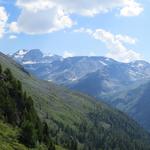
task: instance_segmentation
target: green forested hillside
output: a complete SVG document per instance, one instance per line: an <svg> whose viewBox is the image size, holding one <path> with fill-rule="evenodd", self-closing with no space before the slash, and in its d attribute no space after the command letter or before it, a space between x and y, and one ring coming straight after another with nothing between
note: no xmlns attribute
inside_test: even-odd
<svg viewBox="0 0 150 150"><path fill-rule="evenodd" d="M55 144L61 146L56 146L57 149L63 149L60 147L64 147L64 149L73 150L136 150L150 150L150 135L146 132L134 121L121 112L111 108L110 107L91 98L82 94L73 92L66 89L47 82L38 80L33 77L25 71L22 67L18 65L13 61L4 55L0 53L0 64L5 68L9 68L12 70L12 74L19 80L22 82L24 91L27 91L27 95L29 95L33 98L35 108L39 116L42 121L46 121L49 127L49 134L50 138Z"/></svg>
<svg viewBox="0 0 150 150"><path fill-rule="evenodd" d="M5 122L5 124L0 124L2 128L1 136L5 137L3 138L4 142L8 142L7 146L8 145L7 150L10 146L9 141L14 143L12 143L12 147L15 149L15 140L29 148L37 148L37 144L38 145L44 144L47 150L48 149L50 148L55 150L54 144L53 143L49 136L47 123L44 122L42 123L35 110L33 105L33 101L31 97L27 96L26 92L23 91L21 82L14 77L11 72L8 68L4 70L3 69L1 65L0 66L0 118L1 122ZM6 122L12 126L10 129L7 126L5 127ZM16 133L15 131L11 131L11 128L16 128ZM0 149L2 149L1 146L0 144ZM2 142L3 146L6 146L3 144Z"/></svg>

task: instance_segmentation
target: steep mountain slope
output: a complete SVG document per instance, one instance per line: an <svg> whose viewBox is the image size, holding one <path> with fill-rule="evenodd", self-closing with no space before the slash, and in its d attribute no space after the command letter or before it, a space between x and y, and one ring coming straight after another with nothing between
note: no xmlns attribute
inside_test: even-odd
<svg viewBox="0 0 150 150"><path fill-rule="evenodd" d="M141 150L150 150L149 135L134 121L128 117L124 114L102 103L98 102L90 97L77 93L68 90L64 88L57 87L51 83L41 81L34 78L26 72L23 68L18 65L13 61L4 55L0 53L0 63L5 67L10 67L14 74L18 79L22 81L24 88L28 93L28 94L32 96L35 103L35 107L41 119L46 119L51 129L50 133L56 143L62 145L68 149L90 149L94 150L101 149L105 150L110 149L132 150L136 149Z"/></svg>
<svg viewBox="0 0 150 150"><path fill-rule="evenodd" d="M143 82L144 82L150 78L150 64L144 61L137 61L129 63L123 63L112 61L111 63L106 65L103 67L99 66L99 69L93 72L91 72L87 74L83 77L78 80L73 82L68 85L66 85L70 88L80 91L98 98L102 95L103 95L122 90L128 88L128 86L135 86L139 85ZM84 72L84 67L83 70Z"/></svg>
<svg viewBox="0 0 150 150"><path fill-rule="evenodd" d="M18 134L20 133L20 129L13 126L9 124L5 123L4 122L0 120L0 130L1 128L0 133L0 149L3 150L47 150L47 147L44 145L39 145L34 149L24 146L26 145L21 144L19 140L18 139ZM62 149L61 147L56 146L56 150L64 150L66 149Z"/></svg>
<svg viewBox="0 0 150 150"><path fill-rule="evenodd" d="M111 73L105 72L105 73L98 70L98 71L88 74L84 77L82 78L78 81L73 83L68 86L69 88L77 90L90 95L97 98L101 97L104 93L104 95L110 93L117 91L123 90L125 88L129 85L129 83L133 85L134 83L135 82L131 82L127 76L126 77L124 76L121 77L121 75L119 71L118 71ZM118 76L120 76L120 80L119 78Z"/></svg>
<svg viewBox="0 0 150 150"><path fill-rule="evenodd" d="M115 93L104 98L109 103L119 109L127 113L140 123L140 124L148 130L150 131L150 119L149 117L150 111L149 107L150 109L150 81L147 81L149 82L140 85L139 87L126 90L119 93Z"/></svg>
<svg viewBox="0 0 150 150"><path fill-rule="evenodd" d="M12 56L12 58L21 63L27 70L41 79L55 82L55 83L64 85L70 88L78 90L97 97L102 94L107 94L111 92L115 92L119 89L125 88L130 85L138 81L144 80L150 78L150 63L143 61L137 61L129 63L123 63L115 61L115 60L104 57L88 57L84 56L80 57L64 58L57 56L51 56L47 58L40 50L31 50L29 51L19 51ZM90 86L93 81L93 78L95 78L94 86L97 87L94 91Z"/></svg>
<svg viewBox="0 0 150 150"><path fill-rule="evenodd" d="M0 137L2 141L0 144L1 144L1 149L4 148L4 143L8 142L7 146L6 144L6 149L18 149L22 147L22 149L29 148L38 148L40 144L44 144L45 146L46 147L41 150L46 150L48 149L55 150L54 143L53 145L52 141L49 136L45 133L45 129L48 130L46 122L42 124L42 123L39 118L36 111L35 111L32 98L29 96L27 96L26 92L23 91L21 82L14 77L9 69L7 67L4 71L1 65L0 66L0 124L3 130ZM7 122L10 126L11 124L10 129L6 125ZM2 121L6 123L4 125ZM10 131L14 129L16 131ZM8 137L11 136L12 134L12 137ZM24 144L25 146L21 145ZM21 143L23 144L18 144ZM36 144L39 143L38 145Z"/></svg>

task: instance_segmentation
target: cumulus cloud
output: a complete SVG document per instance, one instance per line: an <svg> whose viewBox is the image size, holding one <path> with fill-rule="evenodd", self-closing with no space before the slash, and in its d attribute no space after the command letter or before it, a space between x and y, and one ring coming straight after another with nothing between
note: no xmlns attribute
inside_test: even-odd
<svg viewBox="0 0 150 150"><path fill-rule="evenodd" d="M48 33L59 30L72 27L72 26L74 23L72 20L64 10L60 7L54 5L53 1L49 0L40 0L34 1L36 0L27 0L29 1L23 0L17 0L17 6L21 8L22 10L20 16L19 16L15 25L20 32L23 32L29 34L41 34ZM10 30L12 31L11 28Z"/></svg>
<svg viewBox="0 0 150 150"><path fill-rule="evenodd" d="M99 40L104 43L109 51L108 52L106 55L106 56L114 59L118 61L125 62L129 62L135 60L141 59L141 55L133 50L127 48L126 44L134 44L136 43L136 39L128 36L126 35L119 35L121 34L116 35L112 34L112 33L102 29L98 29L94 31L90 29L82 28L74 31L75 32L80 32L87 33L91 36L97 40Z"/></svg>
<svg viewBox="0 0 150 150"><path fill-rule="evenodd" d="M138 16L140 14L142 14L140 13L144 10L142 6L140 6L142 5L138 3L133 0L129 0L131 1L126 2L126 6L121 9L120 14L120 15L125 16Z"/></svg>
<svg viewBox="0 0 150 150"><path fill-rule="evenodd" d="M75 23L71 18L72 14L76 14L84 16L94 16L101 13L106 13L112 10L112 9L116 9L120 11L120 15L125 16L136 16L140 14L143 10L142 6L134 0L103 0L105 1L97 0L93 0L95 1L89 0L35 0L16 0L16 5L22 10L16 24L19 29L20 32L24 32L28 34L38 34L47 33L60 30L63 29L72 27Z"/></svg>
<svg viewBox="0 0 150 150"><path fill-rule="evenodd" d="M5 32L6 27L8 19L8 15L4 7L0 6L0 38L2 38Z"/></svg>
<svg viewBox="0 0 150 150"><path fill-rule="evenodd" d="M71 27L73 25L73 21L66 15L64 13L62 10L54 9L56 8L51 9L47 8L48 9L44 9L37 12L35 12L32 10L26 10L26 9L21 12L21 14L18 19L17 24L17 29L18 27L20 31L30 34L39 34L48 33L62 29ZM34 19L31 19L32 18Z"/></svg>

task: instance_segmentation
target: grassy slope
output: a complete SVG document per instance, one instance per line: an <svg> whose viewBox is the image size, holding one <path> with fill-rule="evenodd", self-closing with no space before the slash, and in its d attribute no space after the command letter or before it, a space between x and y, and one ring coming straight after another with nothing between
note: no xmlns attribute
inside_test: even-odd
<svg viewBox="0 0 150 150"><path fill-rule="evenodd" d="M34 149L30 149L19 143L19 140L18 142L17 138L19 131L19 129L17 128L12 127L12 126L5 123L1 121L0 122L0 150L47 150L45 146L43 145L36 146L38 147ZM58 146L56 146L56 150L66 150Z"/></svg>
<svg viewBox="0 0 150 150"><path fill-rule="evenodd" d="M15 129L9 125L6 124L0 121L0 149L3 150L27 150L27 149L24 145L20 144L19 143L17 139L17 137L18 129Z"/></svg>

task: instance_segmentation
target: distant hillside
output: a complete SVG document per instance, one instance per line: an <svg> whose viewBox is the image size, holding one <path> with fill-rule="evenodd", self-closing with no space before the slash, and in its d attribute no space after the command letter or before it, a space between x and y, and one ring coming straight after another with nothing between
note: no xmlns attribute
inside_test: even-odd
<svg viewBox="0 0 150 150"><path fill-rule="evenodd" d="M109 149L134 150L150 150L150 138L149 134L144 131L137 123L121 112L111 108L105 104L98 102L92 98L79 93L74 92L47 82L38 80L33 77L26 72L21 66L17 64L9 58L2 54L0 54L0 62L3 67L7 67L11 68L14 76L21 81L23 85L23 89L26 90L29 95L31 95L34 101L35 107L39 115L42 120L46 120L50 128L50 135L57 145L61 145L67 149L76 150L90 150L88 149L96 150L101 149L105 150Z"/></svg>
<svg viewBox="0 0 150 150"><path fill-rule="evenodd" d="M139 87L134 88L130 88L125 91L115 93L104 97L105 100L112 105L121 110L127 113L140 123L143 127L150 131L150 119L149 117L150 111L149 107L150 109L150 81L149 81L145 83L140 85Z"/></svg>

